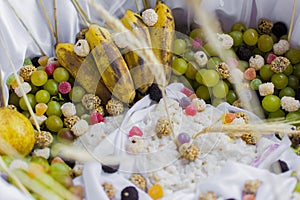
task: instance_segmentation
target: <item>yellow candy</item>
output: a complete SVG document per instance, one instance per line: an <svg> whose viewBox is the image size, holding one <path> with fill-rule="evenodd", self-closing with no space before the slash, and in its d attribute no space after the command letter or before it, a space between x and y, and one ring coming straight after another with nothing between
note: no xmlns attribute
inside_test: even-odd
<svg viewBox="0 0 300 200"><path fill-rule="evenodd" d="M164 195L162 186L159 184L155 184L151 186L148 190L148 194L152 199L156 200L163 197Z"/></svg>
<svg viewBox="0 0 300 200"><path fill-rule="evenodd" d="M49 57L47 56L43 56L38 59L38 63L42 66L46 66L46 65L48 62Z"/></svg>
<svg viewBox="0 0 300 200"><path fill-rule="evenodd" d="M38 103L37 105L36 103L35 110L37 116L42 116L47 110L48 106L44 103Z"/></svg>
<svg viewBox="0 0 300 200"><path fill-rule="evenodd" d="M10 85L12 89L14 89L18 87L19 86L17 81L18 80L14 79L11 84L12 85ZM20 82L23 83L24 81L23 77L19 76Z"/></svg>

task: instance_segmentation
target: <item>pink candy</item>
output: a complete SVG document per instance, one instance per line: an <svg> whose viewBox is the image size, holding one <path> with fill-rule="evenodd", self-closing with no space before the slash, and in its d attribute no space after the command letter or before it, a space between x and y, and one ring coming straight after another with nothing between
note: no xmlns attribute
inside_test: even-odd
<svg viewBox="0 0 300 200"><path fill-rule="evenodd" d="M188 88L187 87L183 87L185 88L182 88L181 92L183 93L188 97L192 95L193 93L194 95L194 92Z"/></svg>
<svg viewBox="0 0 300 200"><path fill-rule="evenodd" d="M71 84L68 82L64 81L60 83L58 89L58 91L62 94L68 94L71 90Z"/></svg>
<svg viewBox="0 0 300 200"><path fill-rule="evenodd" d="M271 64L271 63L277 56L274 54L269 54L267 58L267 63L270 64Z"/></svg>
<svg viewBox="0 0 300 200"><path fill-rule="evenodd" d="M201 49L203 45L203 42L201 38L195 38L192 42L192 48L196 50L199 49Z"/></svg>
<svg viewBox="0 0 300 200"><path fill-rule="evenodd" d="M190 104L190 105L186 107L185 111L186 115L193 116L197 114L197 108L194 104Z"/></svg>
<svg viewBox="0 0 300 200"><path fill-rule="evenodd" d="M50 63L45 66L45 71L48 75L52 75L54 71L57 67L55 63Z"/></svg>
<svg viewBox="0 0 300 200"><path fill-rule="evenodd" d="M133 126L129 132L128 137L137 136L141 136L139 137L143 136L143 133L139 127L135 126Z"/></svg>
<svg viewBox="0 0 300 200"><path fill-rule="evenodd" d="M98 124L96 123L104 122L104 118L99 112L95 112L90 115L90 120L91 124Z"/></svg>

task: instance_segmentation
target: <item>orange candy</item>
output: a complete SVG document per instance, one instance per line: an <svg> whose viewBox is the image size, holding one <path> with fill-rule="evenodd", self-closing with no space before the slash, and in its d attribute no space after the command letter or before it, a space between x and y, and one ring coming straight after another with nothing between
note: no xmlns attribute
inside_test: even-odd
<svg viewBox="0 0 300 200"><path fill-rule="evenodd" d="M255 200L255 195L253 194L245 194L247 195L243 196L242 200Z"/></svg>
<svg viewBox="0 0 300 200"><path fill-rule="evenodd" d="M231 123L236 117L234 113L227 113L225 116L224 120L225 124L230 123Z"/></svg>
<svg viewBox="0 0 300 200"><path fill-rule="evenodd" d="M36 103L35 110L37 116L42 116L47 110L48 106L44 103L38 103L37 105Z"/></svg>
<svg viewBox="0 0 300 200"><path fill-rule="evenodd" d="M156 200L163 197L164 195L162 186L159 184L155 184L151 186L148 190L148 194L152 199Z"/></svg>
<svg viewBox="0 0 300 200"><path fill-rule="evenodd" d="M244 75L245 79L250 80L250 81L256 78L256 70L253 68L251 67L245 70Z"/></svg>

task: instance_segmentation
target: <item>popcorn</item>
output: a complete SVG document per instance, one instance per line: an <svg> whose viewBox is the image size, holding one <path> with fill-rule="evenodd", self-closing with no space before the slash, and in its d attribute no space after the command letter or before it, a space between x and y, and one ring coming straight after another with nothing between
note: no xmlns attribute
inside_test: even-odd
<svg viewBox="0 0 300 200"><path fill-rule="evenodd" d="M107 102L106 107L107 112L111 115L115 116L120 114L124 111L124 107L122 102L116 99L113 98Z"/></svg>
<svg viewBox="0 0 300 200"><path fill-rule="evenodd" d="M158 16L154 9L146 9L142 14L142 18L144 23L148 26L153 26L157 23L158 19Z"/></svg>
<svg viewBox="0 0 300 200"><path fill-rule="evenodd" d="M289 112L297 111L300 107L300 103L298 99L297 101L294 97L292 97L285 96L281 98L281 107L285 110Z"/></svg>
<svg viewBox="0 0 300 200"><path fill-rule="evenodd" d="M22 169L26 171L28 171L29 167L28 163L25 161L20 159L16 159L12 161L9 167L10 170L18 169Z"/></svg>
<svg viewBox="0 0 300 200"><path fill-rule="evenodd" d="M53 141L53 137L51 133L47 131L41 131L35 134L35 145L41 148L43 148L47 147L51 145Z"/></svg>
<svg viewBox="0 0 300 200"><path fill-rule="evenodd" d="M234 113L236 118L241 118L246 122L244 123L248 123L249 119L249 118L248 114L247 114L243 112L236 112Z"/></svg>
<svg viewBox="0 0 300 200"><path fill-rule="evenodd" d="M264 59L261 55L254 55L256 56L251 56L250 60L249 58L249 63L250 67L254 68L256 70L260 70L263 65L265 64Z"/></svg>
<svg viewBox="0 0 300 200"><path fill-rule="evenodd" d="M170 134L172 131L172 125L173 123L168 120L167 117L161 117L158 121L156 126L155 131L158 137L161 138L163 137L161 136L166 136Z"/></svg>
<svg viewBox="0 0 300 200"><path fill-rule="evenodd" d="M32 65L25 65L27 66L23 66L20 70L19 75L26 81L30 81L31 76L34 71L36 71L36 67L35 67Z"/></svg>
<svg viewBox="0 0 300 200"><path fill-rule="evenodd" d="M224 62L221 63L216 66L216 69L220 74L223 79L229 78L230 77L229 66Z"/></svg>
<svg viewBox="0 0 300 200"><path fill-rule="evenodd" d="M18 97L22 97L23 95L21 89L22 86L26 95L28 93L32 90L30 89L32 89L29 83L25 82L22 83L22 84L14 89L14 91Z"/></svg>
<svg viewBox="0 0 300 200"><path fill-rule="evenodd" d="M106 182L102 184L103 189L105 192L109 199L113 199L115 195L115 190L112 184L108 183L106 183Z"/></svg>
<svg viewBox="0 0 300 200"><path fill-rule="evenodd" d="M84 107L88 110L93 110L98 107L99 107L101 103L101 99L97 96L93 94L85 94L82 99L82 103Z"/></svg>
<svg viewBox="0 0 300 200"><path fill-rule="evenodd" d="M220 42L221 40L222 46L222 47L226 49L230 49L233 45L234 42L232 37L230 35L226 34L218 34L217 32L217 37Z"/></svg>
<svg viewBox="0 0 300 200"><path fill-rule="evenodd" d="M146 187L146 179L142 176L139 174L132 174L130 178L128 179L139 188L144 191L145 191Z"/></svg>
<svg viewBox="0 0 300 200"><path fill-rule="evenodd" d="M241 139L245 141L247 144L251 145L255 145L257 141L257 140L254 134L246 132L242 134Z"/></svg>
<svg viewBox="0 0 300 200"><path fill-rule="evenodd" d="M261 18L258 22L258 29L261 34L270 34L272 30L273 26L273 22L270 20L262 18L262 20Z"/></svg>
<svg viewBox="0 0 300 200"><path fill-rule="evenodd" d="M290 45L288 41L286 40L280 40L279 42L273 45L273 50L276 55L282 55L284 54L290 49Z"/></svg>
<svg viewBox="0 0 300 200"><path fill-rule="evenodd" d="M66 117L70 117L76 115L76 108L74 104L70 102L66 102L68 103L64 103L61 107L62 114Z"/></svg>
<svg viewBox="0 0 300 200"><path fill-rule="evenodd" d="M183 156L185 158L190 161L194 161L198 158L199 154L199 150L195 145L187 143L182 144L179 148L179 151L182 157Z"/></svg>
<svg viewBox="0 0 300 200"><path fill-rule="evenodd" d="M32 154L34 157L42 157L46 159L48 159L50 156L50 148L46 147L47 148L39 149L35 149Z"/></svg>
<svg viewBox="0 0 300 200"><path fill-rule="evenodd" d="M202 51L197 51L194 55L194 57L197 63L201 66L203 66L207 64L208 60L207 55Z"/></svg>
<svg viewBox="0 0 300 200"><path fill-rule="evenodd" d="M262 96L266 96L274 93L274 84L271 82L267 82L269 83L264 83L260 85L259 86L259 94Z"/></svg>
<svg viewBox="0 0 300 200"><path fill-rule="evenodd" d="M215 193L211 192L208 192L201 194L199 198L199 200L217 200L217 195Z"/></svg>
<svg viewBox="0 0 300 200"><path fill-rule="evenodd" d="M71 131L73 131L74 135L79 136L83 135L89 130L89 126L88 124L85 120L81 119L72 126Z"/></svg>
<svg viewBox="0 0 300 200"><path fill-rule="evenodd" d="M68 117L64 119L64 125L68 128L72 128L80 119L78 116L74 115L75 116Z"/></svg>
<svg viewBox="0 0 300 200"><path fill-rule="evenodd" d="M90 51L90 48L88 43L87 40L83 39L79 39L75 45L74 47L74 51L77 55L81 57L85 57L89 55Z"/></svg>
<svg viewBox="0 0 300 200"><path fill-rule="evenodd" d="M288 66L289 64L290 66L290 62L287 58L280 56L278 57L276 57L271 63L271 70L275 72L276 73L281 73L285 71L285 70Z"/></svg>
<svg viewBox="0 0 300 200"><path fill-rule="evenodd" d="M199 112L204 111L206 107L206 102L202 99L196 98L192 100L192 104L193 104L197 107L197 111Z"/></svg>
<svg viewBox="0 0 300 200"><path fill-rule="evenodd" d="M146 148L145 142L143 141L142 137L137 136L133 136L131 137L130 137L126 145L126 149L128 152L129 153L136 154L145 152Z"/></svg>
<svg viewBox="0 0 300 200"><path fill-rule="evenodd" d="M246 194L256 194L258 188L262 183L262 181L258 180L247 180L244 185L243 193Z"/></svg>
<svg viewBox="0 0 300 200"><path fill-rule="evenodd" d="M34 115L35 117L39 126L43 124L47 119L48 118L44 115L39 116L35 114ZM35 123L33 118L31 115L30 120L33 125L35 125Z"/></svg>

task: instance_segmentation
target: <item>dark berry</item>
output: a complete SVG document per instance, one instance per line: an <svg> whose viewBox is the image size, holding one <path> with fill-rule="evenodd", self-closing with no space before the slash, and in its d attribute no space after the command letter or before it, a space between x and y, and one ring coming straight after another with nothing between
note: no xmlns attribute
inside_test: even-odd
<svg viewBox="0 0 300 200"><path fill-rule="evenodd" d="M39 62L38 61L40 57L38 56L39 57L35 57L31 59L32 64L36 67L40 66Z"/></svg>
<svg viewBox="0 0 300 200"><path fill-rule="evenodd" d="M286 25L282 22L278 22L276 23L275 23L272 29L272 33L274 34L279 38L282 36L287 34L288 30Z"/></svg>
<svg viewBox="0 0 300 200"><path fill-rule="evenodd" d="M281 168L282 173L283 173L289 170L289 168L286 162L279 160L278 161Z"/></svg>
<svg viewBox="0 0 300 200"><path fill-rule="evenodd" d="M114 173L118 171L119 167L119 165L102 165L102 170L107 173Z"/></svg>
<svg viewBox="0 0 300 200"><path fill-rule="evenodd" d="M125 188L121 191L121 200L138 200L139 198L138 192L136 188L132 186L129 186Z"/></svg>
<svg viewBox="0 0 300 200"><path fill-rule="evenodd" d="M252 53L251 49L249 49L249 48L245 46L242 46L238 47L238 48L236 53L240 60L249 61L250 57L251 59Z"/></svg>
<svg viewBox="0 0 300 200"><path fill-rule="evenodd" d="M162 97L162 93L157 84L152 84L149 89L149 91L150 99L154 101L159 102Z"/></svg>
<svg viewBox="0 0 300 200"><path fill-rule="evenodd" d="M299 137L295 135L296 136L292 136L290 139L292 144L290 145L294 148L297 148L300 142L300 138Z"/></svg>

